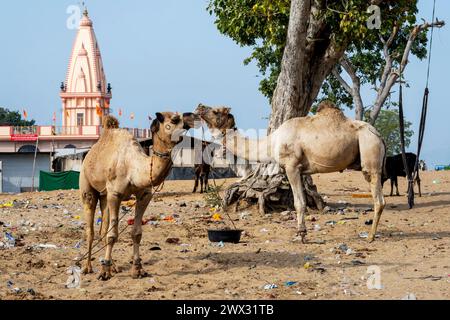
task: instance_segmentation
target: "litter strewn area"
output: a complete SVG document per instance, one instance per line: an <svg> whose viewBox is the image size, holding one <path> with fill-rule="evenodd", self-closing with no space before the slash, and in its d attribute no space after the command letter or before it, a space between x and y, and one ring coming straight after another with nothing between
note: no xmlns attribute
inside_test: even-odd
<svg viewBox="0 0 450 320"><path fill-rule="evenodd" d="M233 227L225 213L206 204L204 195L187 192L193 188L193 181L166 181L164 188L152 201L143 218L143 236L141 244L141 255L143 266L150 276L142 279L131 279L132 242L130 233L134 218L133 200L122 203L120 215L125 214L118 229L128 228L120 236L113 252L114 263L119 272L106 282L97 280L104 249L93 257L94 274L82 275L75 261L85 253L86 247L82 207L78 191L56 191L0 195L0 299L350 299L395 299L399 300L450 299L450 171L421 172L423 197L416 196L414 209L408 210L405 179L399 179L400 197L385 197L387 205L381 218L375 242L368 244L367 236L373 222L372 199L365 196L370 193L369 186L360 172L350 172L314 175L314 181L327 202L326 212L309 211L307 219L308 234L306 245L296 237L296 213L287 211L260 216L256 207L247 207L243 202L238 213L228 212L235 226L242 231L239 243L209 242L207 230ZM97 240L101 217L97 207L94 227ZM390 186L388 181L384 187L384 194L388 195ZM235 179L227 179L226 184L233 183Z"/></svg>

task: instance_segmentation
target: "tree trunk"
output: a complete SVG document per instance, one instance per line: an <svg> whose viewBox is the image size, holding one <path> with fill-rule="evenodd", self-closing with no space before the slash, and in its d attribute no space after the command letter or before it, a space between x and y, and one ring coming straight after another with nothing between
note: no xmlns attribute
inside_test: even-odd
<svg viewBox="0 0 450 320"><path fill-rule="evenodd" d="M269 133L275 130L286 121L292 118L306 116L318 94L324 80L344 54L346 43L337 45L331 40L330 34L322 15L318 14L320 10L325 10L324 2L312 0L292 0L286 45L282 61L281 70L272 100L272 110L268 129ZM273 208L293 209L293 197L288 180L283 170L271 175L263 174L269 165L261 164L251 173L239 182L234 184L227 189L225 197L225 204L229 205L234 202L244 199L250 202L258 202L261 213ZM312 180L311 176L305 175L303 179L307 197L308 207L322 210L325 204Z"/></svg>

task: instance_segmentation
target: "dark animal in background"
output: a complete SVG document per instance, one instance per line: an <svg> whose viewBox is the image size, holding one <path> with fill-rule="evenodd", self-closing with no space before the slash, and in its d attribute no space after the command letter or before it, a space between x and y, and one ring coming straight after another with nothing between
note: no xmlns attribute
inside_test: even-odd
<svg viewBox="0 0 450 320"><path fill-rule="evenodd" d="M427 166L424 160L420 160L419 163L419 169L422 171L427 171Z"/></svg>
<svg viewBox="0 0 450 320"><path fill-rule="evenodd" d="M205 147L206 149L208 145L204 140L202 143L202 155L201 159L202 163L200 164L194 164L195 182L193 192L194 194L197 190L197 189L199 181L200 181L200 193L202 193L207 190L208 186L208 182L209 174L211 170L210 161L206 162L204 158L204 153Z"/></svg>
<svg viewBox="0 0 450 320"><path fill-rule="evenodd" d="M391 183L391 187L390 196L394 195L393 194L393 186L395 183L396 191L396 195L399 196L397 176L406 177L406 174L403 161L402 154L398 154L398 155L386 157L385 170L382 179L382 186L386 180L390 179ZM417 156L413 153L406 153L406 160L408 169L411 175L415 165ZM417 183L419 191L419 197L421 195L420 179L418 173L415 182Z"/></svg>

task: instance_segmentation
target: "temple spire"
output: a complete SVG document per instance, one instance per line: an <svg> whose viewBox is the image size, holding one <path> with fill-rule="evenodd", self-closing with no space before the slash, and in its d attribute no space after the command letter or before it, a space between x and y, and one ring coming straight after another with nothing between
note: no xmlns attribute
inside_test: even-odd
<svg viewBox="0 0 450 320"><path fill-rule="evenodd" d="M101 115L109 114L109 106L111 97L111 93L107 86L108 85L105 74L100 50L93 27L93 23L88 14L87 8L85 7L76 38L73 45L65 83L65 90L60 93L62 99L63 111L63 126L78 126L82 125L89 126L97 126L101 124Z"/></svg>

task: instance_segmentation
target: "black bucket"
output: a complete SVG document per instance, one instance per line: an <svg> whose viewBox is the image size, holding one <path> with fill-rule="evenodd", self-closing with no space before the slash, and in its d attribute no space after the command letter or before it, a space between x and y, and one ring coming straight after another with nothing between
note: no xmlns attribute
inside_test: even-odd
<svg viewBox="0 0 450 320"><path fill-rule="evenodd" d="M243 230L208 230L208 237L211 242L221 242L239 243L241 235L241 234Z"/></svg>

